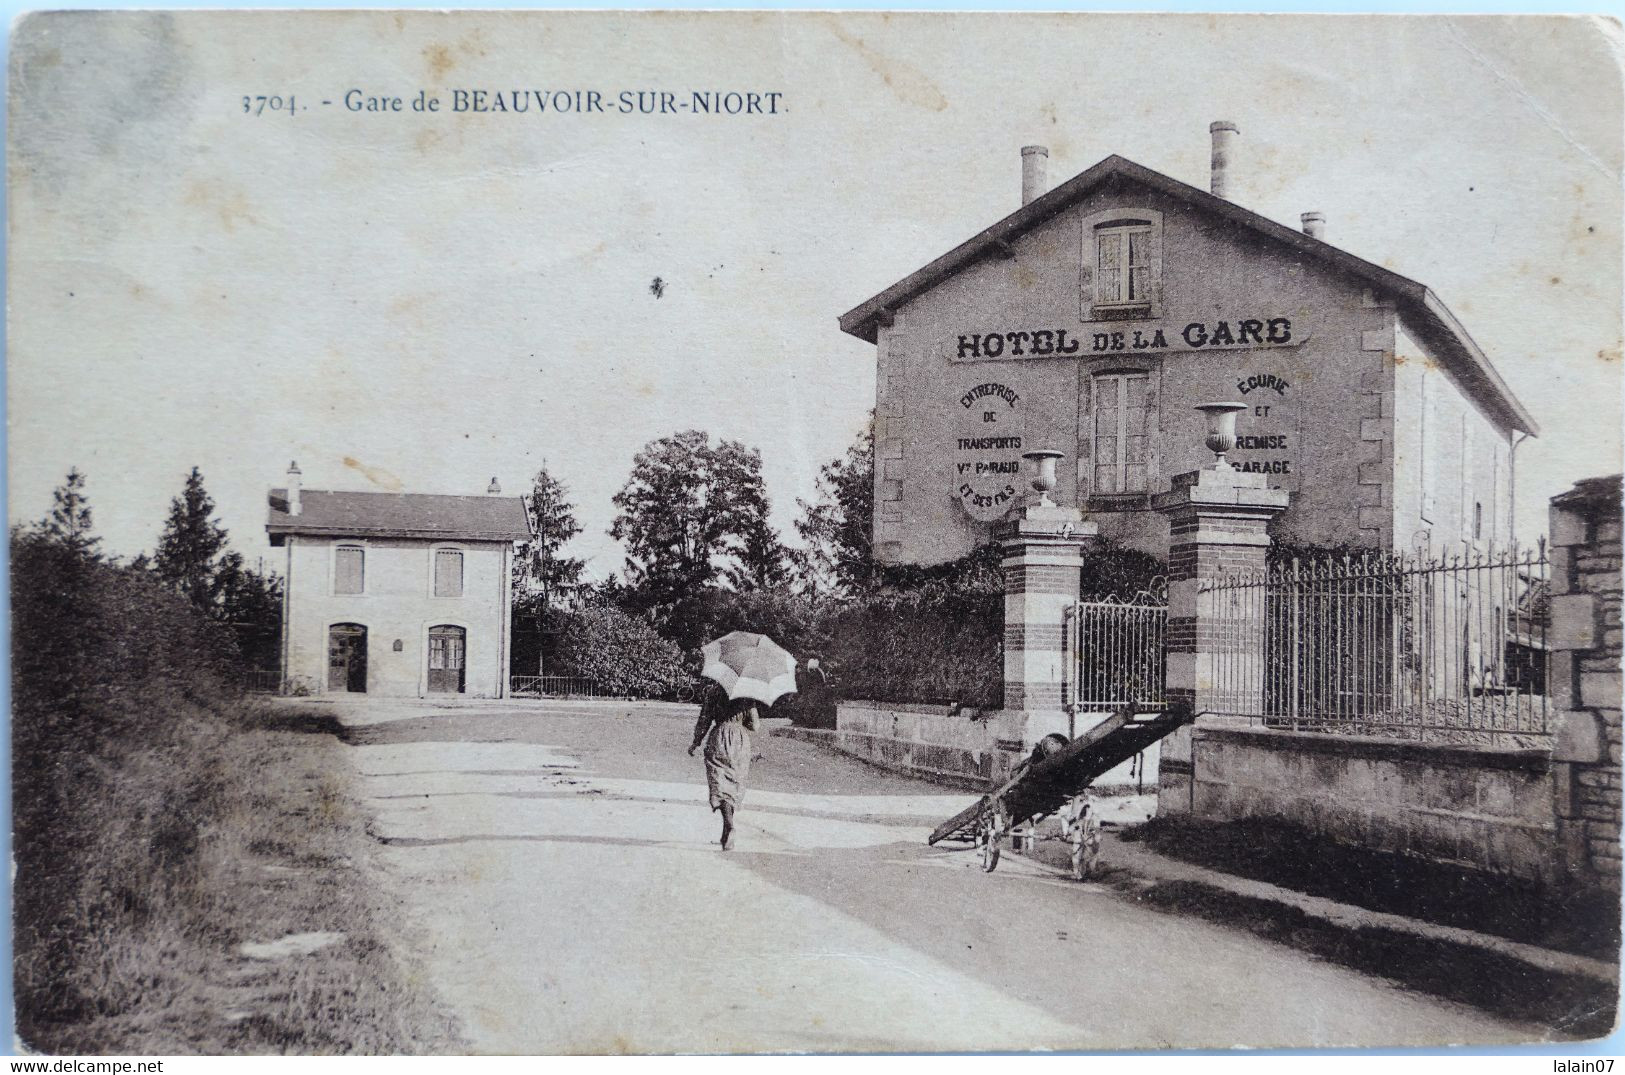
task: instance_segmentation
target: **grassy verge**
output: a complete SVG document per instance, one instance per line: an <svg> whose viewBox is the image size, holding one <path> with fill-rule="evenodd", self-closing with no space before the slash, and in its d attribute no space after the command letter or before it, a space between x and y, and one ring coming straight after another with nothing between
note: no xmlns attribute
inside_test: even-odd
<svg viewBox="0 0 1625 1075"><path fill-rule="evenodd" d="M1401 986L1470 1005L1510 1019L1549 1028L1542 1036L1550 1040L1584 1040L1608 1035L1616 1023L1617 989L1589 977L1538 969L1516 959L1479 948L1434 940L1382 928L1341 926L1278 903L1243 896L1197 882L1168 880L1139 889L1135 894L1140 903L1165 912L1196 916L1302 950L1331 962L1396 982Z"/></svg>
<svg viewBox="0 0 1625 1075"><path fill-rule="evenodd" d="M1161 854L1235 875L1371 909L1467 929L1604 960L1616 958L1620 950L1620 903L1615 894L1558 889L1401 855L1338 844L1287 824L1253 820L1220 823L1186 818L1159 818L1124 833L1124 839L1139 840Z"/></svg>
<svg viewBox="0 0 1625 1075"><path fill-rule="evenodd" d="M72 831L61 832L70 856L58 869L45 860L21 865L16 932L18 1035L33 1049L55 1053L195 1054L200 1053L421 1053L459 1050L456 1028L437 1008L406 955L392 948L385 927L395 915L367 876L371 849L337 737L286 722L267 704L229 701L181 705L148 726L164 730L142 746L101 753L73 772ZM260 961L242 955L238 946L310 932L342 933L342 940L307 954Z"/></svg>

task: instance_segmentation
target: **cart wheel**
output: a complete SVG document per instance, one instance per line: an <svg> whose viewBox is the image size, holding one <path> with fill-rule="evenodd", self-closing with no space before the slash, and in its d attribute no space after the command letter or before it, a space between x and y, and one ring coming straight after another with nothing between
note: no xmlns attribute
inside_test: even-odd
<svg viewBox="0 0 1625 1075"><path fill-rule="evenodd" d="M990 813L983 816L978 828L976 841L979 853L982 871L992 873L999 862L1001 837L996 818Z"/></svg>
<svg viewBox="0 0 1625 1075"><path fill-rule="evenodd" d="M976 842L979 853L982 871L992 873L996 868L999 860L1001 836L997 817L991 812L985 812L977 828Z"/></svg>
<svg viewBox="0 0 1625 1075"><path fill-rule="evenodd" d="M1091 877L1097 869L1101 842L1101 829L1098 815L1085 804L1081 815L1071 827L1071 869L1074 880L1083 881Z"/></svg>

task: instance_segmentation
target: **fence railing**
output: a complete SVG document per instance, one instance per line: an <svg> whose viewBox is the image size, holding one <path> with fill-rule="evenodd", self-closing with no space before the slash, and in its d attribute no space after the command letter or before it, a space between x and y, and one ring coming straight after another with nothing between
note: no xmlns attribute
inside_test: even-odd
<svg viewBox="0 0 1625 1075"><path fill-rule="evenodd" d="M1212 654L1208 711L1255 718L1270 727L1476 743L1547 734L1546 633L1548 618L1548 566L1543 547L1495 554L1471 553L1430 560L1386 555L1278 565L1261 574L1205 581L1198 589L1206 620L1217 627L1201 648Z"/></svg>
<svg viewBox="0 0 1625 1075"><path fill-rule="evenodd" d="M1126 600L1107 599L1073 604L1066 629L1072 683L1066 684L1063 701L1083 709L1110 709L1133 701L1147 712L1165 707L1167 608L1165 595L1159 592L1142 592Z"/></svg>
<svg viewBox="0 0 1625 1075"><path fill-rule="evenodd" d="M590 698L615 697L612 693L602 689L596 681L588 678L563 676L510 676L510 695L516 697L581 697Z"/></svg>
<svg viewBox="0 0 1625 1075"><path fill-rule="evenodd" d="M246 688L249 692L260 693L279 693L282 688L282 672L278 669L256 669L248 672L246 679Z"/></svg>

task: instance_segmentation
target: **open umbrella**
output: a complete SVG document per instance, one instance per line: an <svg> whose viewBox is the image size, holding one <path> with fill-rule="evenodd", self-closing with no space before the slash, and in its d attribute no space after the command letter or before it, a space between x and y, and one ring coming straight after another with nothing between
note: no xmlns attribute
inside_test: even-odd
<svg viewBox="0 0 1625 1075"><path fill-rule="evenodd" d="M770 705L783 695L796 690L796 662L793 656L768 637L754 633L734 631L701 647L705 663L701 674L722 686L730 699L748 698Z"/></svg>

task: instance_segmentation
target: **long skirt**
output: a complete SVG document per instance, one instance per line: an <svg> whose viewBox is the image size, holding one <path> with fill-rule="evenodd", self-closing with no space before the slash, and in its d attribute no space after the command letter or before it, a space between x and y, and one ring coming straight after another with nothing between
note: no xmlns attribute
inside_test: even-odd
<svg viewBox="0 0 1625 1075"><path fill-rule="evenodd" d="M737 808L742 801L751 760L752 748L749 734L739 719L731 719L714 725L705 744L704 751L710 805L713 810L719 810L725 803Z"/></svg>

